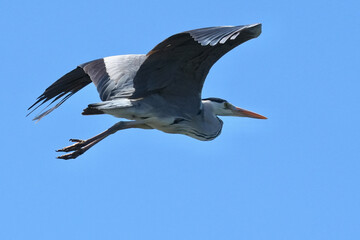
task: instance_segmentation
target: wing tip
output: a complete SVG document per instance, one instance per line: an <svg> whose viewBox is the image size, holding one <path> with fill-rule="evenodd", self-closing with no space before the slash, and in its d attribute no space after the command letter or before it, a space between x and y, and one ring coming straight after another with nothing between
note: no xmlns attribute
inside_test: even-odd
<svg viewBox="0 0 360 240"><path fill-rule="evenodd" d="M257 23L255 24L251 24L246 26L247 29L250 30L253 35L254 38L258 37L262 32L262 25L261 23Z"/></svg>
<svg viewBox="0 0 360 240"><path fill-rule="evenodd" d="M230 40L235 40L239 36L246 36L247 40L258 37L261 33L262 29L262 23L257 23L255 24L242 25L234 26L225 26L211 27L192 30L183 33L189 33L193 40L200 44L202 46L214 46L220 44L224 44Z"/></svg>
<svg viewBox="0 0 360 240"><path fill-rule="evenodd" d="M63 76L47 88L43 93L43 94L38 97L35 103L28 108L29 113L25 116L29 116L31 114L41 106L50 100L52 100L49 105L42 110L33 120L38 122L42 118L50 113L57 108L63 103L70 97L78 91L90 83L91 83L91 80L81 67L77 67ZM56 103L56 105L48 109L52 103Z"/></svg>

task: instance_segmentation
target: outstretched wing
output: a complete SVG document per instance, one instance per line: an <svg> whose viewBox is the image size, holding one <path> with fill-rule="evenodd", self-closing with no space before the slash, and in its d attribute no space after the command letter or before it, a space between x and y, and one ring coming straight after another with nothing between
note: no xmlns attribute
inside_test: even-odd
<svg viewBox="0 0 360 240"><path fill-rule="evenodd" d="M90 83L94 83L103 101L118 98L140 98L155 93L163 95L167 100L190 112L197 112L199 108L203 83L212 65L226 53L243 42L256 37L261 33L261 23L252 25L213 27L193 30L173 35L159 44L146 55L122 55L104 58L85 63L62 77L46 89L44 92L30 108L31 112L29 114L43 104L51 100L49 106L54 103L53 107L44 109L34 120L38 120L50 113L78 91Z"/></svg>
<svg viewBox="0 0 360 240"><path fill-rule="evenodd" d="M147 58L140 67L133 81L133 85L135 90L130 98L136 98L143 97L156 92L166 97L167 100L179 105L182 107L187 107L189 111L198 111L200 103L203 84L210 69L216 61L229 51L244 42L260 35L261 31L261 24L252 24L254 25L232 26L212 27L188 31L174 35L165 40L159 44L147 54Z"/></svg>
<svg viewBox="0 0 360 240"><path fill-rule="evenodd" d="M132 95L134 91L133 84L133 79L140 66L147 57L144 55L119 55L95 60L82 64L77 68L66 74L55 82L45 90L43 94L39 96L37 100L28 110L31 110L28 115L45 103L51 100L50 104L37 115L33 120L39 120L50 113L57 108L75 93L90 83L93 82L97 88L100 97L103 101L121 97L128 97Z"/></svg>

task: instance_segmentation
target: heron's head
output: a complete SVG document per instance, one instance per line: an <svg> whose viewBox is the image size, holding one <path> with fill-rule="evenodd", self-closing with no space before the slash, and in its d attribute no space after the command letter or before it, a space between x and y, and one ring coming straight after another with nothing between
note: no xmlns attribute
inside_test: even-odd
<svg viewBox="0 0 360 240"><path fill-rule="evenodd" d="M232 116L247 117L261 119L267 119L267 118L259 114L240 108L237 107L231 104L227 101L223 99L217 98L207 98L202 100L204 104L209 104L212 108L215 115L224 116Z"/></svg>

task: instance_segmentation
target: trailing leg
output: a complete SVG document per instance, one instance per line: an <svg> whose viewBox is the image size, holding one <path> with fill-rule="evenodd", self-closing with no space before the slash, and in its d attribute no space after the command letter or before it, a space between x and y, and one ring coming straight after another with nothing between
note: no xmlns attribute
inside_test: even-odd
<svg viewBox="0 0 360 240"><path fill-rule="evenodd" d="M99 142L108 136L120 130L131 128L152 129L152 128L141 121L130 121L126 122L124 121L120 121L108 129L101 133L89 139L85 140L74 139L70 139L71 142L75 142L75 144L69 146L55 151L60 152L72 152L67 154L59 156L57 158L66 160L70 159L74 159L85 152L97 143Z"/></svg>

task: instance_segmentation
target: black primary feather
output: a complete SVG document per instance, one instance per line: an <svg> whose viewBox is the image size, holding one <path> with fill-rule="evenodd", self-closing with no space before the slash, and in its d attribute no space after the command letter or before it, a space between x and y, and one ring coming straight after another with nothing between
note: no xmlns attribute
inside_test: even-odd
<svg viewBox="0 0 360 240"><path fill-rule="evenodd" d="M42 105L50 100L53 100L49 104L40 114L36 116L33 120L39 120L50 113L57 108L69 98L78 91L87 85L92 82L88 75L84 71L82 68L78 67L77 68L66 74L55 82L45 90L43 94L38 97L36 102L27 109L32 111L26 115L28 116ZM59 100L56 105L48 109L47 108L52 104L56 102L58 100Z"/></svg>

